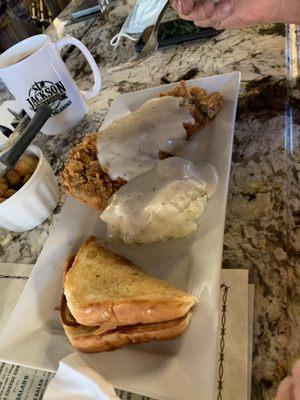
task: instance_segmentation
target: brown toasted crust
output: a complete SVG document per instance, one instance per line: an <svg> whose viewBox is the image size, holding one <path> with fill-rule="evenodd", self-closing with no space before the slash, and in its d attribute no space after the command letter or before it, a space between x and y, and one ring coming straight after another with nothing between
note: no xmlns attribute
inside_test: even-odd
<svg viewBox="0 0 300 400"><path fill-rule="evenodd" d="M73 265L75 260L75 256L73 255L72 255L68 257L64 265L63 276L63 284L65 281L66 275L68 271L72 268Z"/></svg>
<svg viewBox="0 0 300 400"><path fill-rule="evenodd" d="M96 143L97 134L86 135L81 143L77 144L72 150L69 156L69 160L66 165L61 175L63 188L65 192L71 195L80 201L90 206L99 210L104 210L110 197L126 182L121 179L114 181L112 181L106 173L102 169L98 161Z"/></svg>
<svg viewBox="0 0 300 400"><path fill-rule="evenodd" d="M90 353L115 350L127 344L145 343L154 340L168 340L173 339L183 333L189 324L190 315L186 315L185 317L179 319L157 324L139 325L119 328L100 335L96 333L97 329L80 325L78 326L71 326L63 325L65 332L72 345L80 351Z"/></svg>
<svg viewBox="0 0 300 400"><path fill-rule="evenodd" d="M64 325L73 326L77 326L78 324L68 308L66 298L64 294L62 294L60 302L60 308L59 306L60 316L61 320ZM71 269L73 264L75 260L75 256L71 255L73 256L69 256L65 262L63 272L63 285L65 282L67 272Z"/></svg>
<svg viewBox="0 0 300 400"><path fill-rule="evenodd" d="M68 326L78 326L78 324L76 320L72 314L71 313L67 305L66 298L64 294L62 294L60 304L59 311L60 309L60 317L63 325Z"/></svg>
<svg viewBox="0 0 300 400"><path fill-rule="evenodd" d="M193 296L178 289L166 282L156 278L135 265L128 260L105 249L94 237L89 237L81 246L66 276L64 283L64 291L69 309L78 323L88 326L102 326L103 331L119 326L142 324L167 321L180 318L187 314L196 301ZM66 313L65 321L69 319Z"/></svg>
<svg viewBox="0 0 300 400"><path fill-rule="evenodd" d="M109 199L126 181L122 179L112 181L106 173L102 169L98 161L96 143L97 134L92 134L85 137L82 142L75 146L69 155L69 159L61 175L63 188L65 192L91 207L103 211L106 207ZM223 102L223 98L221 94L216 92L210 94L204 89L197 87L190 87L186 86L185 81L181 81L179 85L170 90L160 94L160 96L168 96L183 97L186 101L186 105L193 116L195 120L195 124L184 124L188 137L192 136L196 132L207 124L221 109ZM161 152L160 158L168 157L173 155Z"/></svg>

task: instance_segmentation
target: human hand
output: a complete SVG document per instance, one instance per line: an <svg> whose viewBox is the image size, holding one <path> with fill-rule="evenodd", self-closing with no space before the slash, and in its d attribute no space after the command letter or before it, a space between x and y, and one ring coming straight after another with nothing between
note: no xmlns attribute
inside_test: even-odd
<svg viewBox="0 0 300 400"><path fill-rule="evenodd" d="M292 375L284 379L281 383L278 389L277 395L275 400L300 400L300 360L298 360L294 365L293 369L292 370Z"/></svg>
<svg viewBox="0 0 300 400"><path fill-rule="evenodd" d="M241 28L251 26L259 23L278 22L300 22L300 0L222 0L216 3L214 0L172 0L172 7L178 12L181 18L188 20L194 21L195 25L202 27L213 27L217 29L234 28Z"/></svg>

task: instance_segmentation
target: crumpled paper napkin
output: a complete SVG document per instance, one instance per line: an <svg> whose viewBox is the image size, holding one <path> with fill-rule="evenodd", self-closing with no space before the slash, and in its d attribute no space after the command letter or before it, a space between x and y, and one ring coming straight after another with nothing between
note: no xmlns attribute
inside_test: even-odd
<svg viewBox="0 0 300 400"><path fill-rule="evenodd" d="M121 400L116 394L112 385L108 382L87 363L82 359L78 353L73 353L60 361L58 370L55 376L49 384L42 400Z"/></svg>

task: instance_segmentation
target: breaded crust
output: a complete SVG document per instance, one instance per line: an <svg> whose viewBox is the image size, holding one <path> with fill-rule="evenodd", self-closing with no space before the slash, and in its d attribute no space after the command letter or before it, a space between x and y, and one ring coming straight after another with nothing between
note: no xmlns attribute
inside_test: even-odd
<svg viewBox="0 0 300 400"><path fill-rule="evenodd" d="M103 211L106 207L109 199L126 181L122 179L113 181L109 178L108 174L103 171L99 163L97 155L96 141L97 135L93 134L86 136L81 143L75 146L70 153L68 161L61 175L63 188L65 192L91 207ZM183 124L189 137L205 126L209 121L213 119L220 110L223 104L223 96L219 93L209 93L204 89L197 87L190 87L186 86L185 81L181 81L179 85L168 91L161 93L160 96L168 96L183 97L186 101L186 106L189 110L195 119L195 124ZM160 151L159 157L164 158L172 155Z"/></svg>
<svg viewBox="0 0 300 400"><path fill-rule="evenodd" d="M112 181L106 173L102 169L98 161L96 143L97 134L92 134L84 137L83 141L75 146L71 151L68 161L61 175L61 178L64 191L89 206L100 210L104 210L110 197L126 182L121 179L114 181Z"/></svg>
<svg viewBox="0 0 300 400"><path fill-rule="evenodd" d="M216 92L210 93L204 89L199 87L187 86L186 85L185 81L181 81L178 86L165 92L160 94L160 97L168 96L181 97L186 99L188 108L195 120L195 124L183 124L187 132L187 136L189 137L198 131L205 126L218 114L222 107L223 103L223 97L220 93Z"/></svg>

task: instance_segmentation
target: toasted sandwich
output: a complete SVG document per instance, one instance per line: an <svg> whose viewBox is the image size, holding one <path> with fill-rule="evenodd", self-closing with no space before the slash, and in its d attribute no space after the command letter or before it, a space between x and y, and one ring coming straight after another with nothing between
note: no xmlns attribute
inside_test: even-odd
<svg viewBox="0 0 300 400"><path fill-rule="evenodd" d="M84 352L94 352L112 350L128 344L147 342L153 340L166 340L174 338L181 334L187 327L191 313L191 309L196 301L194 297L174 287L168 283L154 277L121 256L112 253L100 245L95 238L91 236L81 247L76 256L69 259L65 266L64 283L64 291L61 304L61 319L65 332L73 346Z"/></svg>

